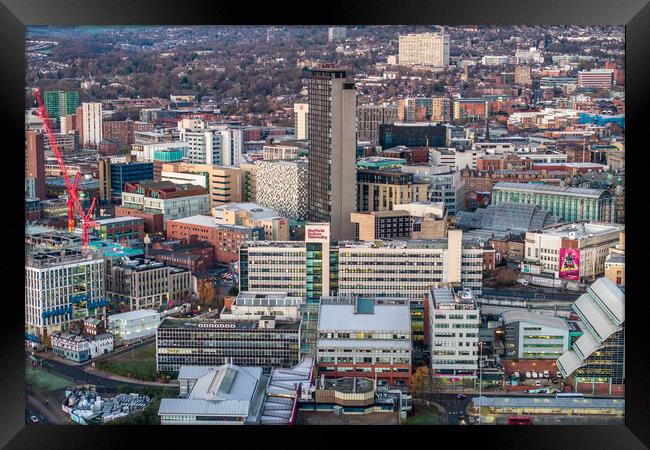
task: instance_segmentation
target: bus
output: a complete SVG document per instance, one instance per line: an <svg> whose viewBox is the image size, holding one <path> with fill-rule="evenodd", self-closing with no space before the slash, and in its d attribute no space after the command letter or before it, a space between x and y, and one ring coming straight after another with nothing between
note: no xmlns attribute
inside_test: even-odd
<svg viewBox="0 0 650 450"><path fill-rule="evenodd" d="M584 398L584 394L580 393L557 393L556 396L556 398Z"/></svg>
<svg viewBox="0 0 650 450"><path fill-rule="evenodd" d="M509 416L507 422L508 425L532 425L532 417L528 416Z"/></svg>

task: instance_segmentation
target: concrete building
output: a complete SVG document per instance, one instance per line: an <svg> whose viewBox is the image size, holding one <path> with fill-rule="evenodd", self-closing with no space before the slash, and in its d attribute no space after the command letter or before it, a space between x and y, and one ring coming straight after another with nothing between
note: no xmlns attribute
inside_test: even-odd
<svg viewBox="0 0 650 450"><path fill-rule="evenodd" d="M185 319L165 318L157 329L156 344L157 371L178 371L181 366L188 365L210 366L228 363L262 367L292 367L298 363L300 346L300 321L277 321L271 316L263 316L259 321L243 320L244 321L212 319Z"/></svg>
<svg viewBox="0 0 650 450"><path fill-rule="evenodd" d="M550 273L560 278L570 279L582 282L594 280L604 274L605 268L605 261L610 249L616 246L619 242L620 233L624 229L623 225L585 222L560 224L536 231L530 231L526 233L525 251L525 258L527 262L539 264L543 273ZM565 271L567 255L571 256L573 271Z"/></svg>
<svg viewBox="0 0 650 450"><path fill-rule="evenodd" d="M527 65L515 65L514 80L515 84L521 85L528 86L532 85L531 66Z"/></svg>
<svg viewBox="0 0 650 450"><path fill-rule="evenodd" d="M459 379L475 379L478 375L480 311L471 292L466 290L455 292L453 288L442 285L436 285L428 290L429 334L429 340L431 352L431 370L434 377L451 381Z"/></svg>
<svg viewBox="0 0 650 450"><path fill-rule="evenodd" d="M468 242L463 242L461 230L450 230L447 239L422 241L379 241L373 242L341 241L335 246L330 244L327 224L306 224L306 242L248 242L240 248L240 291L264 292L271 291L287 292L293 296L305 297L308 303L324 296L364 296L369 297L386 296L406 298L421 298L435 282L457 282L479 294L481 290L483 249Z"/></svg>
<svg viewBox="0 0 650 450"><path fill-rule="evenodd" d="M318 373L330 378L366 376L376 378L378 385L409 385L411 378L411 321L409 305L405 303L385 303L367 298L345 298L331 297L321 299L317 331L318 335L316 359Z"/></svg>
<svg viewBox="0 0 650 450"><path fill-rule="evenodd" d="M102 120L102 105L99 101L92 103L81 103L82 113L82 124L81 122L83 140L81 145L85 148L97 148L103 139Z"/></svg>
<svg viewBox="0 0 650 450"><path fill-rule="evenodd" d="M111 259L106 261L106 290L109 296L120 301L128 303L130 310L151 309L156 309L162 306L166 306L169 301L178 301L188 298L191 292L191 273L186 269L170 266L146 257L137 256L130 258Z"/></svg>
<svg viewBox="0 0 650 450"><path fill-rule="evenodd" d="M556 359L568 350L570 343L569 326L564 318L525 310L513 309L503 312L502 316L505 330L505 357L511 359Z"/></svg>
<svg viewBox="0 0 650 450"><path fill-rule="evenodd" d="M307 187L308 183L308 163L304 159L294 161L260 161L256 163L256 200L258 204L276 210L287 218L300 221L307 219L308 207Z"/></svg>
<svg viewBox="0 0 650 450"><path fill-rule="evenodd" d="M329 27L328 30L328 42L332 43L339 42L345 40L346 36L346 28L344 27Z"/></svg>
<svg viewBox="0 0 650 450"><path fill-rule="evenodd" d="M209 194L209 200L210 208L230 203L242 201L244 193L244 183L242 170L240 168L201 164L173 163L175 164L162 164L162 170L165 174L164 178L169 181L176 183L181 183L184 179L186 183L197 184L206 188Z"/></svg>
<svg viewBox="0 0 650 450"><path fill-rule="evenodd" d="M267 161L282 160L291 160L296 159L302 156L307 156L307 151L301 143L294 143L270 144L263 146L263 160Z"/></svg>
<svg viewBox="0 0 650 450"><path fill-rule="evenodd" d="M534 47L528 48L520 48L516 49L515 54L515 64L539 64L543 63L544 59L542 54L540 50Z"/></svg>
<svg viewBox="0 0 650 450"><path fill-rule="evenodd" d="M294 113L295 133L296 139L302 140L303 139L308 139L309 107L309 103L294 103Z"/></svg>
<svg viewBox="0 0 650 450"><path fill-rule="evenodd" d="M383 149L387 149L402 145L408 147L442 147L446 145L446 138L447 130L444 125L427 122L415 122L411 123L403 122L398 122L391 124L379 124L379 144Z"/></svg>
<svg viewBox="0 0 650 450"><path fill-rule="evenodd" d="M233 203L212 208L212 213L218 223L248 227L263 227L265 239L271 241L285 241L289 239L289 228L287 219L274 209L264 207L258 204L252 203Z"/></svg>
<svg viewBox="0 0 650 450"><path fill-rule="evenodd" d="M503 202L525 203L539 205L551 211L555 216L563 219L567 222L584 220L616 223L616 200L610 191L606 190L556 186L545 184L499 182L493 186L492 203L497 204Z"/></svg>
<svg viewBox="0 0 650 450"><path fill-rule="evenodd" d="M30 192L30 197L35 197L41 200L46 200L45 159L45 146L44 148L45 135L31 131L25 131L26 142L25 157L25 177L34 180L34 192Z"/></svg>
<svg viewBox="0 0 650 450"><path fill-rule="evenodd" d="M383 124L390 124L397 121L397 105L386 104L388 105L359 105L357 108L357 141L367 141L374 145L379 145L379 126Z"/></svg>
<svg viewBox="0 0 650 450"><path fill-rule="evenodd" d="M333 240L350 239L354 236L354 227L350 220L350 213L356 210L356 198L349 193L356 190L356 168L355 161L356 139L355 121L356 117L356 91L348 73L344 70L331 68L312 69L310 74L308 87L309 93L309 153L308 166L309 220L316 222L331 222Z"/></svg>
<svg viewBox="0 0 650 450"><path fill-rule="evenodd" d="M473 169L477 168L478 159L485 155L481 150L459 150L452 148L432 148L429 152L429 160L432 166L446 166L455 171L463 169L467 167Z"/></svg>
<svg viewBox="0 0 650 450"><path fill-rule="evenodd" d="M615 82L613 69L591 69L593 70L581 71L578 72L577 85L579 88L586 87L609 89L613 86Z"/></svg>
<svg viewBox="0 0 650 450"><path fill-rule="evenodd" d="M154 182L126 183L122 195L122 206L128 208L150 213L162 214L164 222L199 214L205 214L209 212L209 197L207 191L202 187L189 184L179 185L169 182Z"/></svg>
<svg viewBox="0 0 650 450"><path fill-rule="evenodd" d="M141 309L123 313L108 315L108 330L114 336L123 342L133 341L155 335L157 326L159 325L162 319L161 314L152 309Z"/></svg>
<svg viewBox="0 0 650 450"><path fill-rule="evenodd" d="M221 320L259 320L265 316L274 316L276 321L299 321L301 318L301 306L304 302L304 299L299 297L290 297L287 293L275 292L240 292L231 304L226 303L219 316Z"/></svg>
<svg viewBox="0 0 650 450"><path fill-rule="evenodd" d="M418 34L399 35L399 46L398 61L399 65L410 66L430 66L434 68L445 68L449 66L450 44L450 38L448 34L444 33L422 33Z"/></svg>
<svg viewBox="0 0 650 450"><path fill-rule="evenodd" d="M158 412L162 425L240 425L257 423L264 399L264 390L269 378L263 377L263 369L259 367L241 367L230 363L219 366L204 366L184 365L180 367L178 378L180 385L180 393L179 398L162 398Z"/></svg>
<svg viewBox="0 0 650 450"><path fill-rule="evenodd" d="M625 373L624 332L625 310L625 294L612 282L606 278L600 278L588 287L586 293L580 296L573 305L573 309L582 320L581 327L585 332L572 345L570 350L563 354L557 361L557 367L565 378L573 374L575 390L582 392L586 387L587 392L595 393L598 385L605 385L610 396L615 385L624 385Z"/></svg>
<svg viewBox="0 0 650 450"><path fill-rule="evenodd" d="M608 250L609 252L605 260L605 277L609 279L618 286L625 286L625 234L622 230L619 236L619 242L615 247Z"/></svg>
<svg viewBox="0 0 650 450"><path fill-rule="evenodd" d="M427 193L427 201L433 203L443 202L445 205L450 216L454 216L465 208L465 199L466 187L461 177L461 171L448 171L444 168L439 168L423 166L408 166L406 165L401 167L401 172L413 174L413 180L417 183L424 183L428 184Z"/></svg>
<svg viewBox="0 0 650 450"><path fill-rule="evenodd" d="M352 213L351 221L356 224L356 239L364 241L370 241L386 239L441 239L446 237L447 227L447 213L444 204L440 203L435 204L419 202L414 202L406 204L394 206L392 211L376 211L364 213Z"/></svg>
<svg viewBox="0 0 650 450"><path fill-rule="evenodd" d="M83 252L77 247L65 247L61 249L48 248L33 249L25 255L25 333L38 339L55 332L65 330L72 321L105 314L106 304L104 277L105 263L101 253L91 250Z"/></svg>
<svg viewBox="0 0 650 450"><path fill-rule="evenodd" d="M404 204L414 202L427 201L429 184L422 182L415 182L413 174L394 170L384 170L362 169L357 171L357 198L356 203L358 212L375 211L385 211L392 210L394 204Z"/></svg>

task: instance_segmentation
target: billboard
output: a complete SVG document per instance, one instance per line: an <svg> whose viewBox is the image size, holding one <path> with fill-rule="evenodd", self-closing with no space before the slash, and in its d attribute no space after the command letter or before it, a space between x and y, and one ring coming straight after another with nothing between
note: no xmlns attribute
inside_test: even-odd
<svg viewBox="0 0 650 450"><path fill-rule="evenodd" d="M560 250L559 278L563 279L579 281L580 277L579 275L580 257L580 253L578 249L562 248Z"/></svg>

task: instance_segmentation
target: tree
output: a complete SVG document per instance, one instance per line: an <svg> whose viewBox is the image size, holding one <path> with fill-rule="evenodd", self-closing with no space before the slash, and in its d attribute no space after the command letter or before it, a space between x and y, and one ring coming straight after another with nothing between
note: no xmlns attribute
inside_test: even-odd
<svg viewBox="0 0 650 450"><path fill-rule="evenodd" d="M200 289L200 294L199 299L202 304L211 304L216 298L216 291L213 284L211 280L206 280L203 284Z"/></svg>
<svg viewBox="0 0 650 450"><path fill-rule="evenodd" d="M239 291L238 287L235 285L228 291L228 295L230 296L234 296L238 295Z"/></svg>
<svg viewBox="0 0 650 450"><path fill-rule="evenodd" d="M504 269L499 271L496 277L496 281L498 285L503 286L510 286L515 284L518 278L517 273L509 269Z"/></svg>
<svg viewBox="0 0 650 450"><path fill-rule="evenodd" d="M429 398L433 391L433 387L429 368L425 366L420 366L422 367L418 367L412 377L412 382L411 386L412 392L414 399L421 400Z"/></svg>

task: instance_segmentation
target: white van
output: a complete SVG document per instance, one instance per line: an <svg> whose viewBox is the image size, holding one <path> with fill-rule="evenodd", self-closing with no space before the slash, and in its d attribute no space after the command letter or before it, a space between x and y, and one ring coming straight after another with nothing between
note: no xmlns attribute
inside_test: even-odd
<svg viewBox="0 0 650 450"><path fill-rule="evenodd" d="M530 372L526 372L525 376L526 376L527 379L530 379L531 378L531 374Z"/></svg>
<svg viewBox="0 0 650 450"><path fill-rule="evenodd" d="M538 379L538 375L537 372L533 371L532 374L532 378L534 379Z"/></svg>

